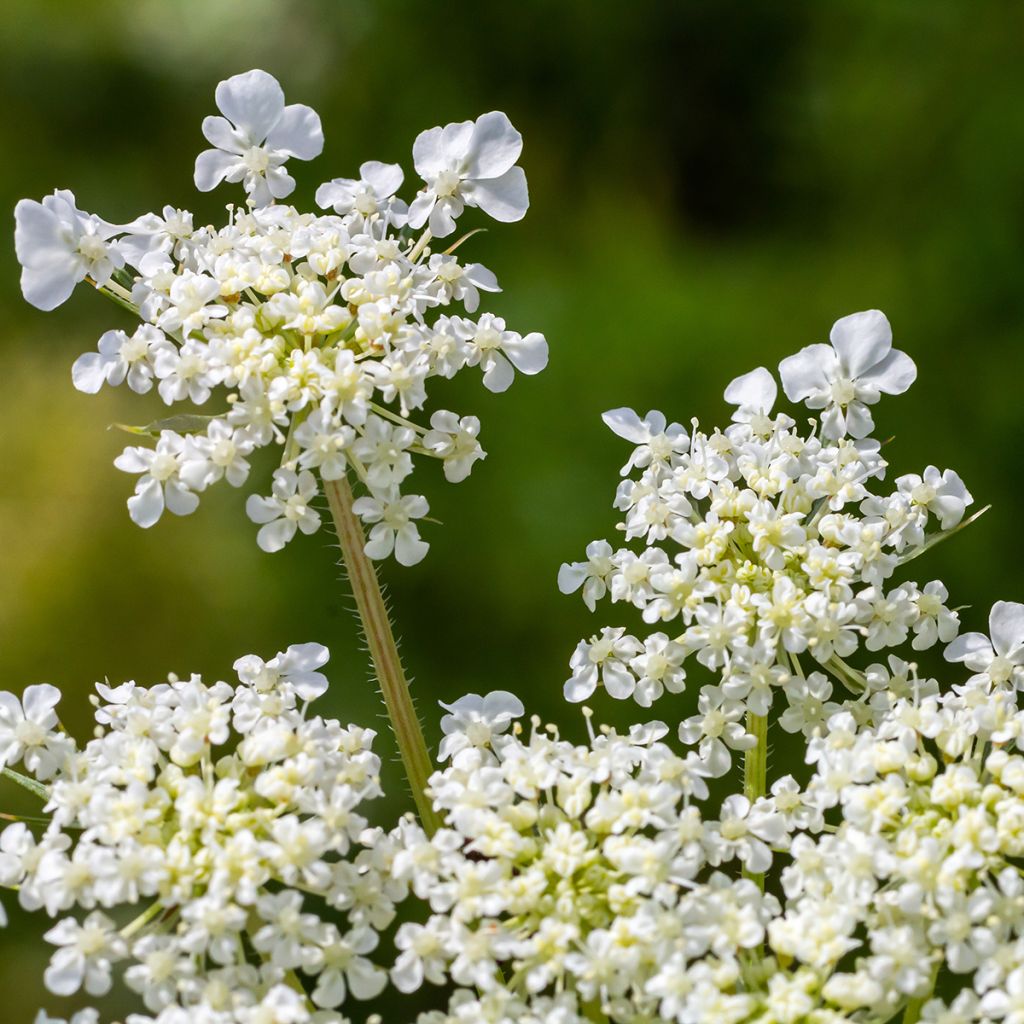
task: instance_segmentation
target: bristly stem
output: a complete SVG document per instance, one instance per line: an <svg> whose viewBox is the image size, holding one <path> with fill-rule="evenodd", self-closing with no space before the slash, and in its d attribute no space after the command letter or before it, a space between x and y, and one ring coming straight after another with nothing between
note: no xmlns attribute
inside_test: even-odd
<svg viewBox="0 0 1024 1024"><path fill-rule="evenodd" d="M752 805L767 792L767 754L768 720L766 715L758 715L748 709L746 721L746 731L756 738L756 745L746 751L744 757L744 794ZM763 891L764 887L764 874L748 872L744 869L744 875L754 880Z"/></svg>
<svg viewBox="0 0 1024 1024"><path fill-rule="evenodd" d="M356 601L358 612L387 711L422 825L431 836L442 824L426 793L427 782L434 768L414 706L381 588L373 564L364 552L365 538L361 523L353 511L353 494L347 479L323 482L341 549L342 557Z"/></svg>

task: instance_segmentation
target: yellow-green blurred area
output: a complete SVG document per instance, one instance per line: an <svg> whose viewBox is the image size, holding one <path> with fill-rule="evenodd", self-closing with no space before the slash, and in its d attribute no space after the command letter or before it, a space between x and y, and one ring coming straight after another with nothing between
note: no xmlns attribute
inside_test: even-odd
<svg viewBox="0 0 1024 1024"><path fill-rule="evenodd" d="M893 0L655 2L400 3L383 0L125 0L100 3L7 0L0 46L3 93L2 206L68 186L83 208L120 223L169 203L194 209L200 222L219 220L238 187L197 195L191 171L218 80L255 66L277 75L290 101L311 104L323 117L326 151L314 164L294 166L297 204L311 206L315 185L373 159L402 162L412 196L411 142L421 129L503 108L523 134L532 206L522 224L497 225L471 210L461 225L488 227L461 251L495 270L505 290L486 304L519 331L542 330L552 346L549 370L494 397L472 369L432 390L431 404L481 416L488 457L461 486L447 485L437 467L421 465L413 479L444 526L426 526L431 554L415 569L383 568L431 742L437 741L437 700L504 687L521 695L529 710L581 731L580 715L560 701L567 660L577 640L604 625L637 625L629 610L607 605L595 616L556 589L556 570L594 538L616 538L612 497L628 447L602 427L600 412L623 404L713 426L728 419L720 394L731 377L825 338L837 316L879 306L921 371L908 396L884 399L876 414L895 471L956 467L989 515L912 566L918 579L944 578L970 627L980 627L994 598L1020 599L1024 336L1024 9L1015 3ZM89 692L95 679L158 681L170 671L228 678L235 657L317 639L333 649L324 713L370 725L380 713L327 529L272 556L259 552L243 506L247 492L267 492L271 463L259 460L248 488L213 487L195 515L141 530L130 523L124 504L134 482L110 464L129 438L109 424L147 422L164 414L158 396L108 390L92 398L72 390L69 365L108 328L128 325L128 316L83 286L58 312L44 316L21 301L12 241L0 247L3 365L0 620L0 685L14 690L45 680L65 690L64 720L87 737ZM17 916L2 938L0 1021L23 1024L43 1002L41 922ZM387 735L379 740L393 799L380 818L406 806ZM597 700L598 718L617 722L636 710ZM678 718L695 700L691 692L652 713Z"/></svg>

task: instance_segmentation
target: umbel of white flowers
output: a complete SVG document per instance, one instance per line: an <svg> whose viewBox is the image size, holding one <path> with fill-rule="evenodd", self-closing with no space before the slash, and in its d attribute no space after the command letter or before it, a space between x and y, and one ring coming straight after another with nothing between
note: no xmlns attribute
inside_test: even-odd
<svg viewBox="0 0 1024 1024"><path fill-rule="evenodd" d="M154 439L156 444L127 447L114 464L139 478L128 508L134 522L149 528L164 514L189 515L208 486L223 479L236 488L246 483L254 450L276 444L283 448L269 496L251 495L246 507L264 551L277 551L297 534L317 531L319 483L354 474L368 491L354 509L369 528L367 555L413 565L427 552L416 523L429 513L425 497L402 491L416 456L439 459L449 482L462 482L485 453L478 440L480 420L440 408L423 425L409 418L426 406L428 381L479 366L485 387L497 393L510 387L516 371L534 375L547 365L548 344L538 332L521 336L490 312L477 315L482 293L499 291L494 273L477 263L462 263L454 253L462 239L435 251L430 242L450 236L466 207L477 207L499 222L519 221L529 206L525 172L517 166L523 139L501 111L424 132L414 141L413 163L424 184L409 206L395 195L404 180L400 165L365 161L354 179L336 178L317 189L318 215L279 203L296 187L286 162L313 159L324 146L319 116L305 104L287 104L277 80L257 69L221 82L215 93L220 115L205 118L202 132L212 146L196 159L195 185L205 192L225 181L243 184L247 207L231 207L225 226L196 225L192 213L168 206L120 226L79 210L72 192L61 190L39 202L23 200L17 204L15 239L24 296L39 309L54 309L85 279L142 320L134 331L110 330L73 367L74 385L85 393L124 383L138 394L155 388L166 405L219 406L213 414L187 412L131 430Z"/></svg>
<svg viewBox="0 0 1024 1024"><path fill-rule="evenodd" d="M703 433L694 422L692 434L655 411L642 419L630 409L613 410L603 417L612 430L635 446L614 499L627 540L641 543L639 552L597 540L587 547L587 560L562 566L558 582L564 593L580 589L591 611L602 598L635 607L656 631L639 638L622 626L610 626L576 646L564 692L569 701L585 701L600 684L613 696L648 707L664 693L684 690L689 659L717 673L716 685L701 690L698 714L682 723L680 737L698 745L715 775L728 771L734 754L751 746L741 722L748 711L763 717L782 699L781 728L811 737L835 710L834 686L868 688L860 713L910 692L905 663L883 659L883 653L911 639L915 652L953 638L959 623L942 582L887 584L896 570L960 525L972 497L955 471L928 466L922 474L899 475L893 488L881 489L887 467L879 441L868 436L873 427L870 409L882 393L905 392L917 374L912 360L892 347L890 325L881 312L869 311L841 318L832 329L832 345L811 345L780 363L785 395L821 411L820 429L803 430L791 416L774 410L778 387L768 369L759 368L731 383L724 396L736 406L730 426ZM879 659L862 671L852 668L847 660L863 650Z"/></svg>
<svg viewBox="0 0 1024 1024"><path fill-rule="evenodd" d="M43 981L56 996L105 996L117 979L138 995L147 1012L129 1016L130 1022L281 1024L316 1019L317 1024L342 1024L338 1008L350 998L366 1001L384 989L388 974L369 959L405 891L390 868L389 837L363 817L363 804L381 795L378 758L371 750L374 732L321 717L310 706L326 689L327 649L316 643L291 646L267 662L252 654L235 662L236 682L205 683L197 674L148 687L97 685L95 736L80 748L58 723L56 708L61 693L51 685L31 686L22 697L0 692L0 765L23 767L32 777L21 780L41 793L50 822L42 831L20 821L0 832L0 885L16 889L20 906L59 919L44 937L55 948ZM75 1021L95 1023L88 1014Z"/></svg>

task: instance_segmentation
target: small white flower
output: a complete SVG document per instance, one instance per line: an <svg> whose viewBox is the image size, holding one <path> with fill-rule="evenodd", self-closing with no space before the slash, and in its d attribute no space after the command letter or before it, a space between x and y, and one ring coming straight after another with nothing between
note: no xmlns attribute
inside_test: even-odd
<svg viewBox="0 0 1024 1024"><path fill-rule="evenodd" d="M434 453L443 460L445 478L450 482L460 482L468 477L475 462L487 457L478 440L480 422L477 417L471 416L459 418L457 414L446 410L438 410L432 414L430 422L431 428L423 437L423 446Z"/></svg>
<svg viewBox="0 0 1024 1024"><path fill-rule="evenodd" d="M252 204L261 207L290 194L295 186L294 180L283 168L289 157L310 161L324 149L320 117L310 107L300 104L285 105L284 94L277 80L262 70L253 70L222 81L216 88L215 99L223 117L209 116L203 122L203 134L215 148L204 151L196 158L195 183L199 191L210 191L223 181L242 182Z"/></svg>
<svg viewBox="0 0 1024 1024"><path fill-rule="evenodd" d="M47 941L60 947L52 956L44 976L46 987L56 995L69 996L83 988L89 994L95 996L105 995L110 990L112 981L112 964L125 956L127 952L125 943L118 933L112 921L100 912L93 912L81 924L72 918L63 919L44 936Z"/></svg>
<svg viewBox="0 0 1024 1024"><path fill-rule="evenodd" d="M97 217L78 210L73 192L60 189L40 202L24 199L15 206L15 246L18 259L22 266L21 285L25 300L45 312L54 309L69 298L75 286L88 276L99 286L106 285L115 270L124 265L124 258L111 238L119 229Z"/></svg>
<svg viewBox="0 0 1024 1024"><path fill-rule="evenodd" d="M407 210L404 203L393 198L405 176L399 164L387 164L376 161L367 161L359 166L360 179L337 178L318 186L315 199L320 208L332 208L337 214L344 215L354 212L364 217L369 217L379 213L385 214L397 227L404 223Z"/></svg>
<svg viewBox="0 0 1024 1024"><path fill-rule="evenodd" d="M304 470L297 474L291 470L282 468L275 471L271 495L267 497L252 495L247 499L246 511L251 521L262 525L257 535L257 543L264 551L273 552L281 550L295 535L297 530L307 535L314 533L319 528L321 520L318 512L310 506L319 492L315 477L308 471Z"/></svg>
<svg viewBox="0 0 1024 1024"><path fill-rule="evenodd" d="M779 363L779 370L786 396L792 401L806 403L809 408L825 410L821 417L825 437L838 438L849 435L855 438L865 438L873 428L873 421L868 405L877 403L881 394L902 394L911 386L917 375L916 366L907 354L892 348L892 331L886 316L876 309L850 315L837 321L830 332L831 347L823 344L810 345Z"/></svg>
<svg viewBox="0 0 1024 1024"><path fill-rule="evenodd" d="M391 488L376 496L365 496L357 499L353 504L353 510L365 523L372 524L365 550L367 556L373 559L387 558L393 551L398 562L406 566L417 564L425 557L429 545L420 538L417 526L414 521L427 515L429 508L426 498L420 495L400 495L396 488Z"/></svg>
<svg viewBox="0 0 1024 1024"><path fill-rule="evenodd" d="M199 499L180 476L187 457L187 439L169 430L163 430L154 449L135 446L128 447L115 460L114 465L124 472L141 474L132 497L128 499L129 514L135 523L144 528L152 527L161 517L165 509L179 516L191 514L198 507Z"/></svg>
<svg viewBox="0 0 1024 1024"><path fill-rule="evenodd" d="M445 237L455 230L455 221L466 205L478 207L499 222L514 222L524 217L529 204L525 173L516 164L522 149L522 138L504 113L495 111L483 115L474 122L467 121L431 129L420 134L415 141L413 151L415 169L427 184L411 205L408 217L410 226L417 228L427 224L434 237Z"/></svg>
<svg viewBox="0 0 1024 1024"><path fill-rule="evenodd" d="M652 410L643 419L631 408L620 408L603 413L602 419L612 432L638 446L621 472L624 477L635 467L642 468L652 465L670 464L674 458L687 452L689 447L689 437L685 429L678 422L668 425L665 417L660 411Z"/></svg>
<svg viewBox="0 0 1024 1024"><path fill-rule="evenodd" d="M21 699L8 692L0 692L0 765L14 765L23 759L30 772L42 779L48 779L57 769L61 748L54 735L58 720L55 709L61 697L60 690L48 684L38 684L27 687Z"/></svg>
<svg viewBox="0 0 1024 1024"><path fill-rule="evenodd" d="M1024 603L1000 601L993 604L989 619L989 636L974 632L960 635L946 648L945 657L949 662L961 662L985 680L996 686L1009 684L1024 690Z"/></svg>
<svg viewBox="0 0 1024 1024"><path fill-rule="evenodd" d="M523 703L514 695L506 691L493 691L485 695L466 694L450 704L438 703L449 713L441 718L441 728L444 735L437 755L441 761L448 760L461 750L470 747L483 747L492 745L496 736L503 734L514 719L521 717L524 713Z"/></svg>

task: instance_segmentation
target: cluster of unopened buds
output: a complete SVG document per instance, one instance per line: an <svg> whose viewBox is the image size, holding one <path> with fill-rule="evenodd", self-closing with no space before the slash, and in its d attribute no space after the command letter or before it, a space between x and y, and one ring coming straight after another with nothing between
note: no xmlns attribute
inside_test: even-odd
<svg viewBox="0 0 1024 1024"><path fill-rule="evenodd" d="M547 342L538 332L521 336L490 312L477 315L482 293L500 291L494 273L477 263L461 263L457 250L467 236L450 241L465 207L477 207L501 223L519 220L529 207L525 174L518 165L522 138L500 111L423 132L413 145L413 162L424 183L410 205L396 197L404 178L400 165L365 161L357 178L329 180L317 189L316 202L327 213L307 213L281 202L296 187L286 161L314 159L324 147L320 118L305 104L286 104L278 81L260 70L222 81L215 94L221 115L205 118L202 131L211 145L196 160L195 183L204 192L225 181L243 184L248 200L220 227L197 224L191 212L170 207L118 226L79 210L71 191L17 204L16 244L25 298L42 310L63 303L84 279L142 320L134 330L111 329L72 367L75 386L86 393L123 383L139 394L155 389L167 406L185 402L189 411L134 429L156 443L126 448L114 465L139 478L127 506L134 522L150 528L166 511L183 516L196 510L200 493L223 478L235 488L247 483L252 453L271 444L283 448L269 496L251 495L246 506L264 550L277 551L299 532L312 533L321 525L315 501L323 483L353 474L367 489L355 511L370 528L367 555L413 565L427 553L417 525L430 511L424 496L403 491L416 456L439 459L449 482L463 481L482 457L479 419L439 408L423 424L409 418L425 409L429 380L478 366L486 388L497 393L510 387L515 371L534 375L547 363ZM216 402L222 407L211 414L190 411Z"/></svg>

